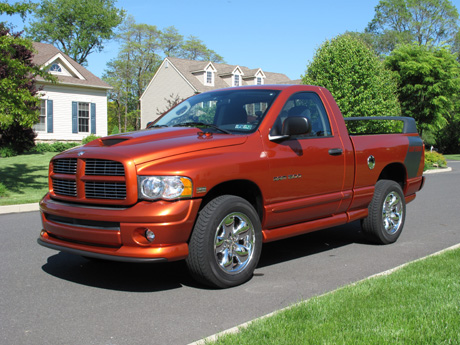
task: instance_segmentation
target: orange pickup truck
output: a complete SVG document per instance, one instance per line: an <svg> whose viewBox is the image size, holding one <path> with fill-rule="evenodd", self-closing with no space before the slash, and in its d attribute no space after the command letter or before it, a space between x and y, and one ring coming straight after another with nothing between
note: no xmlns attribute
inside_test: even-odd
<svg viewBox="0 0 460 345"><path fill-rule="evenodd" d="M49 164L49 191L40 203L42 228L38 241L42 246L91 258L132 262L159 262L185 259L192 276L204 284L222 288L242 284L251 278L259 260L263 243L360 220L364 231L375 243L388 244L396 241L404 226L406 206L423 186L424 146L412 118L390 117L403 123L401 134L349 135L344 118L329 91L321 87L301 85L267 85L224 89L195 95L170 110L144 130L101 138L55 156Z"/></svg>

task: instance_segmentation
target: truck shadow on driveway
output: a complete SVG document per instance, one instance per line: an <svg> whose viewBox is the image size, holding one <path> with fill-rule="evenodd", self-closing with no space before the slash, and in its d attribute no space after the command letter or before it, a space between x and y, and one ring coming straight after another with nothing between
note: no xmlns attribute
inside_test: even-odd
<svg viewBox="0 0 460 345"><path fill-rule="evenodd" d="M42 266L43 271L57 278L83 285L105 289L130 292L152 292L176 289L186 286L201 289L210 289L205 286L195 282L188 272L184 261L152 264L140 264L116 262L97 260L90 260L76 255L60 252L49 257L46 264ZM265 267L313 255L355 243L367 244L369 243L361 232L359 222L353 223L271 243L264 244L258 268Z"/></svg>
<svg viewBox="0 0 460 345"><path fill-rule="evenodd" d="M367 245L371 244L361 231L360 221L356 221L351 223L314 232L282 240L264 244L262 251L262 255L259 262L258 268L266 267L280 263L305 257L355 243Z"/></svg>

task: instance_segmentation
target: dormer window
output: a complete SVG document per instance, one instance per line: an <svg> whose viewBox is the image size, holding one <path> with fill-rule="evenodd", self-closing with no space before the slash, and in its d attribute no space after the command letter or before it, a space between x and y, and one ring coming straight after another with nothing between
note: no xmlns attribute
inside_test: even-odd
<svg viewBox="0 0 460 345"><path fill-rule="evenodd" d="M50 68L49 71L51 72L58 73L62 73L62 69L60 65L56 63L53 63Z"/></svg>
<svg viewBox="0 0 460 345"><path fill-rule="evenodd" d="M207 71L206 74L206 85L213 85L214 83L213 77L214 75L212 71Z"/></svg>
<svg viewBox="0 0 460 345"><path fill-rule="evenodd" d="M233 86L238 86L242 85L240 83L240 76L239 74L235 74L234 77L234 81Z"/></svg>
<svg viewBox="0 0 460 345"><path fill-rule="evenodd" d="M257 77L256 80L256 85L262 85L263 81L261 77Z"/></svg>

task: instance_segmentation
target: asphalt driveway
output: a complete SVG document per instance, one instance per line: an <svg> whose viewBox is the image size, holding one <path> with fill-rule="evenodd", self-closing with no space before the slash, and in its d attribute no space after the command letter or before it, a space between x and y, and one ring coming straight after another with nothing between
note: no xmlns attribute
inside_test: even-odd
<svg viewBox="0 0 460 345"><path fill-rule="evenodd" d="M80 257L57 252L39 246L36 242L40 229L39 212L34 212L0 215L0 344L7 344L186 344L240 324L300 301L397 266L460 243L460 162L452 162L453 172L428 175L425 187L414 201L407 206L406 227L397 243L387 246L371 245L363 237L357 222L351 224L265 245L260 263L252 280L244 285L226 290L211 290L196 284L187 273L184 263L150 264L136 264L92 262Z"/></svg>

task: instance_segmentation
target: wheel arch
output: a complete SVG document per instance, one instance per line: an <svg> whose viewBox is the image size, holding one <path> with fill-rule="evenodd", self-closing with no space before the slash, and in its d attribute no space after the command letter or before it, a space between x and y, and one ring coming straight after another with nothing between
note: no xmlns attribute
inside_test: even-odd
<svg viewBox="0 0 460 345"><path fill-rule="evenodd" d="M230 181L223 182L213 187L206 195L201 203L200 210L205 207L207 203L219 196L224 195L232 195L240 197L246 200L253 206L259 216L261 223L263 218L263 200L262 193L260 189L257 184L251 181L247 180L232 180Z"/></svg>
<svg viewBox="0 0 460 345"><path fill-rule="evenodd" d="M404 190L406 183L407 177L407 173L405 168L403 164L401 163L394 163L387 165L381 172L379 176L378 181L383 180L392 180L398 183L401 187Z"/></svg>

